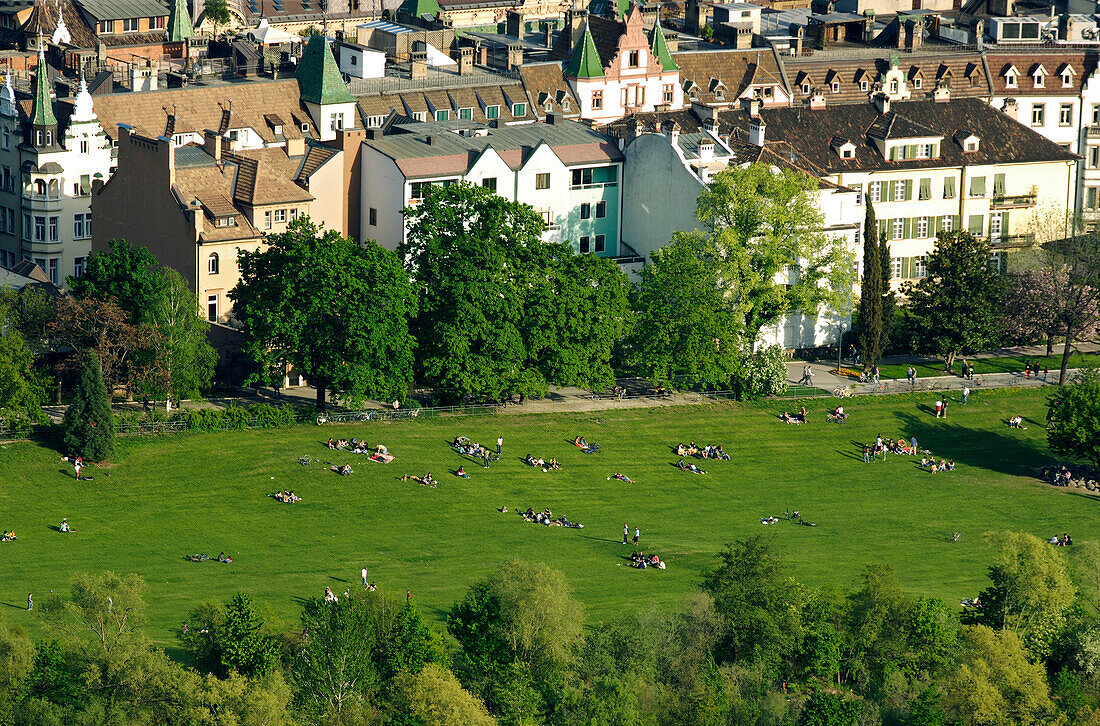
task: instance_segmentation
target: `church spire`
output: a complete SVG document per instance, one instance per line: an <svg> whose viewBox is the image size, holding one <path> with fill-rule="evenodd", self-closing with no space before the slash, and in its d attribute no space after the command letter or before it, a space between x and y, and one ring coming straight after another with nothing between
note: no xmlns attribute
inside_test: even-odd
<svg viewBox="0 0 1100 726"><path fill-rule="evenodd" d="M32 115L30 121L32 126L40 128L45 127L56 127L57 121L54 112L50 89L49 73L43 50L40 46L38 56L38 64L36 72Z"/></svg>
<svg viewBox="0 0 1100 726"><path fill-rule="evenodd" d="M173 0L172 5L171 13L168 19L167 28L167 39L171 42L177 42L186 40L194 35L194 31L190 16L187 9L186 0Z"/></svg>

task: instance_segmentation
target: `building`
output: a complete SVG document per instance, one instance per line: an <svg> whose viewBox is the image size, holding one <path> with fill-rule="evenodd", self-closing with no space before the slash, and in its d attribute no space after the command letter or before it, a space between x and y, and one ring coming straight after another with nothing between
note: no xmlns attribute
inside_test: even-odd
<svg viewBox="0 0 1100 726"><path fill-rule="evenodd" d="M0 266L10 267L20 260L31 260L46 273L54 285L62 287L67 276L80 276L91 247L92 227L90 200L93 182L107 178L113 167L111 144L104 134L93 106L93 99L83 81L73 102L58 103L50 94L49 70L41 56L30 101L18 101L9 79L0 94Z"/></svg>
<svg viewBox="0 0 1100 726"><path fill-rule="evenodd" d="M616 144L584 125L550 116L545 123L491 126L466 122L411 123L397 126L385 135L376 132L364 144L362 152L362 204L363 236L394 250L406 239L404 209L419 202L434 186L463 181L492 189L501 196L532 205L547 220L546 240L570 242L579 253L611 257L620 256L622 156Z"/></svg>

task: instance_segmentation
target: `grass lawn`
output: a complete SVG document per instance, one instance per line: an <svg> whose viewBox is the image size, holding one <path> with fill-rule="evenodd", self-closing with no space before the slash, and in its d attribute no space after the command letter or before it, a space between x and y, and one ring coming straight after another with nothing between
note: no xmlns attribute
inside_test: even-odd
<svg viewBox="0 0 1100 726"><path fill-rule="evenodd" d="M1025 361L1033 364L1037 361L1041 368L1048 368L1055 377L1061 366L1062 353L1057 351L1055 355L1039 357L1012 357L967 359L974 364L975 375L1024 371ZM918 377L933 377L946 375L942 360L914 365ZM905 379L908 365L880 364L880 377L887 379ZM1073 353L1067 366L1071 369L1087 365L1100 365L1100 355ZM961 358L955 364L956 374L961 370Z"/></svg>
<svg viewBox="0 0 1100 726"><path fill-rule="evenodd" d="M122 439L111 473L91 467L94 481L77 483L55 451L33 443L0 447L0 528L15 528L20 540L0 545L0 617L38 629L37 620L24 611L28 590L40 604L51 590L65 592L72 572L108 570L141 573L149 583L149 632L167 645L190 608L204 600L225 600L238 590L254 594L276 627L293 627L301 597L356 586L363 563L382 587L398 592L411 589L422 608L438 621L469 585L509 556L543 562L564 571L593 620L675 602L694 586L723 543L752 533L772 534L800 580L847 587L867 562L895 565L906 588L956 601L981 587L991 554L980 538L984 530L1017 528L1045 537L1068 531L1079 541L1100 536L1095 500L1037 483L1032 470L1054 460L1045 446L1043 393L1025 390L975 392L969 406L954 405L947 421L930 416L931 393L845 400L851 419L844 426L824 423L833 399L805 400L812 423L790 427L775 419L780 409L796 410L796 401L635 409L577 414L491 416ZM928 475L908 456L865 465L858 446L878 433L918 437L920 445L959 462L956 472ZM734 461L699 461L707 476L678 471L670 447L689 440L724 444ZM485 442L505 436L504 458L488 470L458 457L447 444L458 433ZM358 436L386 444L398 459L387 466L323 447L328 436ZM625 567L631 547L621 545L623 523L642 528L641 548L668 559L666 572ZM551 509L587 526L578 530L524 523L513 511L528 506ZM761 525L759 517L782 514L788 506L819 526ZM356 474L342 478L318 464L305 468L297 462L301 455L353 465ZM525 453L561 460L564 471L545 473L522 464ZM397 480L401 474L432 472L441 482L436 490ZM188 562L187 553L232 554L232 565ZM285 506L266 496L277 488L295 489L305 502ZM578 433L603 446L603 452L588 456L568 443ZM1010 430L1001 420L1016 412L1024 416L1028 430ZM64 516L78 532L67 536L53 529ZM465 482L449 474L462 462L472 477ZM635 480L633 485L606 479L619 470Z"/></svg>

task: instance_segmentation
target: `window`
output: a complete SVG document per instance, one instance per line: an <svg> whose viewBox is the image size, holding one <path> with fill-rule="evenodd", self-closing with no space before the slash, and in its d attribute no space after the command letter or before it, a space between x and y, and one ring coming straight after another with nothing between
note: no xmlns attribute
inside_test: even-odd
<svg viewBox="0 0 1100 726"><path fill-rule="evenodd" d="M48 219L48 242L59 242L59 216L50 216Z"/></svg>
<svg viewBox="0 0 1100 726"><path fill-rule="evenodd" d="M513 117L520 118L526 116L526 103L516 103L512 105L512 113Z"/></svg>
<svg viewBox="0 0 1100 726"><path fill-rule="evenodd" d="M900 257L893 257L890 261L890 275L891 279L900 279L902 276L903 265L904 259Z"/></svg>
<svg viewBox="0 0 1100 726"><path fill-rule="evenodd" d="M868 196L871 203L877 203L881 201L881 190L882 182L875 181L868 184Z"/></svg>
<svg viewBox="0 0 1100 726"><path fill-rule="evenodd" d="M1092 168L1096 168L1100 167L1100 146L1090 146L1088 151L1089 165Z"/></svg>
<svg viewBox="0 0 1100 726"><path fill-rule="evenodd" d="M536 173L535 188L538 190L550 189L550 173Z"/></svg>
<svg viewBox="0 0 1100 726"><path fill-rule="evenodd" d="M595 214L596 218L606 218L606 201L601 201L596 204Z"/></svg>
<svg viewBox="0 0 1100 726"><path fill-rule="evenodd" d="M931 198L931 178L921 178L919 182L918 200L927 200Z"/></svg>
<svg viewBox="0 0 1100 726"><path fill-rule="evenodd" d="M999 273L1003 271L1002 263L1003 263L1002 253L999 252L995 252L991 254L989 263L990 267L994 272Z"/></svg>
<svg viewBox="0 0 1100 726"><path fill-rule="evenodd" d="M485 112L486 118L490 120L499 118L500 110L500 105L491 105L486 107Z"/></svg>
<svg viewBox="0 0 1100 726"><path fill-rule="evenodd" d="M907 196L906 191L907 190L908 180L903 181L899 180L894 183L894 188L893 201L897 202L900 201L905 201Z"/></svg>
<svg viewBox="0 0 1100 726"><path fill-rule="evenodd" d="M628 67L635 68L639 67L640 61L640 51L630 51L628 58Z"/></svg>
<svg viewBox="0 0 1100 726"><path fill-rule="evenodd" d="M579 238L579 249L580 253L590 253L590 236L583 236Z"/></svg>
<svg viewBox="0 0 1100 726"><path fill-rule="evenodd" d="M161 29L165 28L166 19L163 15L158 17L153 17L149 18L149 28Z"/></svg>
<svg viewBox="0 0 1100 726"><path fill-rule="evenodd" d="M916 221L916 238L925 238L929 237L929 217L918 217Z"/></svg>
<svg viewBox="0 0 1100 726"><path fill-rule="evenodd" d="M944 186L943 199L953 199L956 197L955 184L955 177L948 177L944 179Z"/></svg>
<svg viewBox="0 0 1100 726"><path fill-rule="evenodd" d="M954 227L954 218L950 216L946 216L941 218L940 227L941 232L949 233L953 231Z"/></svg>
<svg viewBox="0 0 1100 726"><path fill-rule="evenodd" d="M218 294L212 294L208 295L207 306L207 319L212 322L216 322L218 317Z"/></svg>
<svg viewBox="0 0 1100 726"><path fill-rule="evenodd" d="M580 206L580 219L585 220L591 217L591 203L582 203Z"/></svg>
<svg viewBox="0 0 1100 726"><path fill-rule="evenodd" d="M904 239L904 219L898 218L893 220L892 219L891 239L896 240Z"/></svg>
<svg viewBox="0 0 1100 726"><path fill-rule="evenodd" d="M492 192L495 193L497 189L497 177L488 177L482 179L481 184L482 187L487 189Z"/></svg>
<svg viewBox="0 0 1100 726"><path fill-rule="evenodd" d="M591 106L593 110L598 110L602 109L603 99L603 94L602 90L596 90L592 92L591 99Z"/></svg>
<svg viewBox="0 0 1100 726"><path fill-rule="evenodd" d="M380 128L385 120L385 116L379 115L373 115L367 117L367 128Z"/></svg>
<svg viewBox="0 0 1100 726"><path fill-rule="evenodd" d="M14 177L11 172L11 167L7 166L3 166L0 170L0 186L6 191L14 191Z"/></svg>
<svg viewBox="0 0 1100 726"><path fill-rule="evenodd" d="M235 216L223 216L216 218L216 226L221 227L231 227L236 226L235 220Z"/></svg>
<svg viewBox="0 0 1100 726"><path fill-rule="evenodd" d="M84 273L86 266L87 257L75 257L73 265L73 276L77 278L81 277Z"/></svg>
<svg viewBox="0 0 1100 726"><path fill-rule="evenodd" d="M44 242L46 239L46 228L47 230L46 218L42 216L34 216L34 242Z"/></svg>
<svg viewBox="0 0 1100 726"><path fill-rule="evenodd" d="M377 208L369 208L368 213L369 226L377 226Z"/></svg>
<svg viewBox="0 0 1100 726"><path fill-rule="evenodd" d="M5 126L2 130L2 136L0 136L0 144L4 150L9 150L11 137L10 130Z"/></svg>
<svg viewBox="0 0 1100 726"><path fill-rule="evenodd" d="M927 256L922 255L914 258L913 261L913 275L917 278L922 278L927 276Z"/></svg>
<svg viewBox="0 0 1100 726"><path fill-rule="evenodd" d="M1005 197L1005 173L994 174L993 195L994 198Z"/></svg>
<svg viewBox="0 0 1100 726"><path fill-rule="evenodd" d="M1072 125L1073 103L1064 103L1060 105L1059 114L1059 126L1068 126Z"/></svg>
<svg viewBox="0 0 1100 726"><path fill-rule="evenodd" d="M25 241L31 241L32 219L30 213L23 213L22 239Z"/></svg>
<svg viewBox="0 0 1100 726"><path fill-rule="evenodd" d="M1034 77L1034 88L1041 88L1045 87L1045 74L1041 73L1037 73Z"/></svg>
<svg viewBox="0 0 1100 726"><path fill-rule="evenodd" d="M277 223L286 223L286 210L284 209L274 210L274 221Z"/></svg>
<svg viewBox="0 0 1100 726"><path fill-rule="evenodd" d="M48 260L48 274L51 282L56 285L60 284L59 275L59 258L52 258Z"/></svg>
<svg viewBox="0 0 1100 726"><path fill-rule="evenodd" d="M971 178L969 193L969 197L984 197L986 194L986 177L982 176L976 176Z"/></svg>
<svg viewBox="0 0 1100 726"><path fill-rule="evenodd" d="M1089 209L1096 209L1098 205L1098 192L1100 188L1096 187L1086 187L1086 201L1085 206Z"/></svg>
<svg viewBox="0 0 1100 726"><path fill-rule="evenodd" d="M1005 84L1007 88L1013 89L1017 87L1017 76L1014 74L1009 74L1005 76Z"/></svg>
<svg viewBox="0 0 1100 726"><path fill-rule="evenodd" d="M989 227L989 235L991 238L996 237L1000 237L1002 231L1003 221L1003 213L995 212L990 214Z"/></svg>
<svg viewBox="0 0 1100 726"><path fill-rule="evenodd" d="M90 174L85 174L80 176L79 190L80 188L80 195L89 195L91 192L92 180Z"/></svg>
<svg viewBox="0 0 1100 726"><path fill-rule="evenodd" d="M351 55L349 58L350 61L350 65L355 66L359 65L358 64L358 59L355 55Z"/></svg>
<svg viewBox="0 0 1100 726"><path fill-rule="evenodd" d="M922 90L923 80L921 77L918 77L913 80L913 85L914 89L918 90Z"/></svg>
<svg viewBox="0 0 1100 726"><path fill-rule="evenodd" d="M264 229L272 229L272 215L271 211L264 211Z"/></svg>
<svg viewBox="0 0 1100 726"><path fill-rule="evenodd" d="M838 81L833 81L830 85L831 92L835 94L840 92L840 85Z"/></svg>
<svg viewBox="0 0 1100 726"><path fill-rule="evenodd" d="M440 109L435 112L435 121L446 121L450 120L450 114L449 110L445 109Z"/></svg>
<svg viewBox="0 0 1100 726"><path fill-rule="evenodd" d="M465 107L459 109L459 120L472 120L473 111L472 107Z"/></svg>
<svg viewBox="0 0 1100 726"><path fill-rule="evenodd" d="M860 91L866 93L869 89L869 84L867 80L860 80Z"/></svg>
<svg viewBox="0 0 1100 726"><path fill-rule="evenodd" d="M863 205L864 202L863 197L863 184L855 184L849 185L856 193L856 205L859 206Z"/></svg>
<svg viewBox="0 0 1100 726"><path fill-rule="evenodd" d="M294 221L298 219L299 214L299 210L296 208L290 210L290 221Z"/></svg>
<svg viewBox="0 0 1100 726"><path fill-rule="evenodd" d="M1040 104L1033 104L1032 108L1031 125L1034 126L1042 126L1045 122L1045 104Z"/></svg>
<svg viewBox="0 0 1100 726"><path fill-rule="evenodd" d="M138 18L128 18L122 20L123 26L123 32L138 32Z"/></svg>
<svg viewBox="0 0 1100 726"><path fill-rule="evenodd" d="M970 215L968 219L968 227L967 231L972 235L977 236L982 236L984 229L984 215Z"/></svg>
<svg viewBox="0 0 1100 726"><path fill-rule="evenodd" d="M1070 87L1072 83L1072 73L1066 72L1061 75L1063 87Z"/></svg>
<svg viewBox="0 0 1100 726"><path fill-rule="evenodd" d="M892 80L890 83L890 94L897 94L899 91L899 84L897 80Z"/></svg>
<svg viewBox="0 0 1100 726"><path fill-rule="evenodd" d="M672 104L674 100L674 84L664 84L663 89L662 96L664 104Z"/></svg>
<svg viewBox="0 0 1100 726"><path fill-rule="evenodd" d="M584 169L574 169L572 172L571 186L575 188L579 187L588 186L593 184L593 168L586 168Z"/></svg>
<svg viewBox="0 0 1100 726"><path fill-rule="evenodd" d="M594 240L595 244L595 252L600 253L605 251L605 235L599 234L596 235Z"/></svg>
<svg viewBox="0 0 1100 726"><path fill-rule="evenodd" d="M936 149L934 144L928 143L917 145L917 158L935 158L936 154Z"/></svg>
<svg viewBox="0 0 1100 726"><path fill-rule="evenodd" d="M977 151L977 143L973 141L968 141L966 144L966 152L972 152Z"/></svg>
<svg viewBox="0 0 1100 726"><path fill-rule="evenodd" d="M214 275L219 273L219 257L217 253L211 253L208 257L208 274Z"/></svg>
<svg viewBox="0 0 1100 726"><path fill-rule="evenodd" d="M115 33L115 20L106 20L100 22L100 33Z"/></svg>
<svg viewBox="0 0 1100 726"><path fill-rule="evenodd" d="M1092 125L1096 126L1100 125L1100 104L1093 104L1092 109Z"/></svg>

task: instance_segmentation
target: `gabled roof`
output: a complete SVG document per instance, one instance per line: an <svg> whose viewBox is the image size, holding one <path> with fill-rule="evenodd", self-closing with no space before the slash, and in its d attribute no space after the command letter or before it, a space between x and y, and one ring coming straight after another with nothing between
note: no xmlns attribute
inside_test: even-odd
<svg viewBox="0 0 1100 726"><path fill-rule="evenodd" d="M79 48L97 48L97 35L88 24L84 15L71 0L58 0L58 2L36 2L20 29L25 37L43 36L51 38L57 27L59 18L63 18L65 27L69 32L72 45Z"/></svg>
<svg viewBox="0 0 1100 726"><path fill-rule="evenodd" d="M336 60L328 46L327 40L323 36L313 35L310 39L299 63L295 75L298 81L302 101L320 105L342 103L352 103L356 100L349 92L340 73Z"/></svg>
<svg viewBox="0 0 1100 726"><path fill-rule="evenodd" d="M79 4L88 15L98 21L114 19L121 19L164 16L169 14L167 5L156 0L78 0Z"/></svg>
<svg viewBox="0 0 1100 726"><path fill-rule="evenodd" d="M923 138L940 136L944 135L917 121L898 114L893 110L879 116L870 126L867 131L867 135L873 138L885 139Z"/></svg>
<svg viewBox="0 0 1100 726"><path fill-rule="evenodd" d="M658 60L663 70L667 71L678 70L679 68L668 49L666 40L658 17L652 32L652 37L651 52Z"/></svg>
<svg viewBox="0 0 1100 726"><path fill-rule="evenodd" d="M586 26L583 37L574 50L573 54L564 70L566 76L578 78L599 78L604 76L603 65L597 52L593 38L588 26Z"/></svg>

